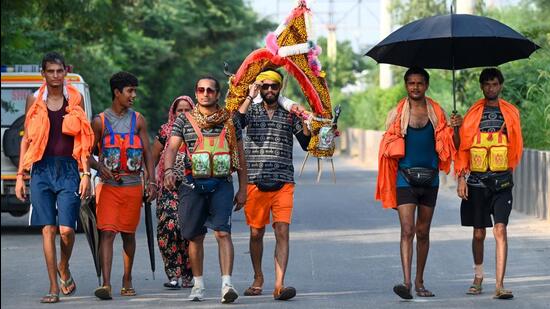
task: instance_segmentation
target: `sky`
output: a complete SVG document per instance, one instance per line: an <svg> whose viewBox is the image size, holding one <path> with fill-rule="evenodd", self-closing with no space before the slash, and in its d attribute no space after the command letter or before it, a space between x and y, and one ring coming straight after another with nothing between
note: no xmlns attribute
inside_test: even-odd
<svg viewBox="0 0 550 309"><path fill-rule="evenodd" d="M370 46L374 45L383 39L379 32L380 0L310 0L306 2L314 15L312 21L314 29L314 37L327 36L327 26L330 20L330 2L333 2L333 20L336 25L336 34L337 40L350 40L355 51L365 53ZM295 6L297 2L296 0L245 0L259 15L279 24L283 21ZM484 0L487 2L491 1L497 5L508 5L517 3L520 0Z"/></svg>

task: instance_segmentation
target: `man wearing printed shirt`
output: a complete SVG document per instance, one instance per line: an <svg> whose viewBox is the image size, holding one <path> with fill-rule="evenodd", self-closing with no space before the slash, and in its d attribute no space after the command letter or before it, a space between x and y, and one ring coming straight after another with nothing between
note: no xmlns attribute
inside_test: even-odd
<svg viewBox="0 0 550 309"><path fill-rule="evenodd" d="M252 284L245 292L245 296L255 296L261 294L264 282L261 264L263 251L263 237L265 233L265 225L269 224L270 211L273 218L273 227L276 239L275 254L275 288L273 295L276 300L286 300L295 296L296 290L292 287L284 287L284 280L289 254L289 226L291 219L293 205L294 183L294 170L292 161L293 137L294 134L305 151L310 139L310 132L299 117L288 112L278 104L279 95L282 82L281 74L273 70L266 70L258 75L254 84L249 87L249 95L239 109L237 115L243 128L247 127L245 142L245 152L248 174L247 202L245 206L245 214L247 223L250 227L250 250L254 273L254 280ZM250 105L259 92L263 100L261 104Z"/></svg>

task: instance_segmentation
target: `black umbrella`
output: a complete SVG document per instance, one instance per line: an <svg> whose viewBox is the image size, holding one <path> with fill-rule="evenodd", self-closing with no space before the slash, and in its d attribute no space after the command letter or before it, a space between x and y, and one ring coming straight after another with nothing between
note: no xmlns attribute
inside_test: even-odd
<svg viewBox="0 0 550 309"><path fill-rule="evenodd" d="M147 201L148 196L144 195L143 199L144 205L145 218L146 232L148 248L151 266L151 268L153 275L153 279L155 279L154 273L155 271L155 247L154 242L155 242L153 230L152 218L151 203Z"/></svg>
<svg viewBox="0 0 550 309"><path fill-rule="evenodd" d="M96 200L94 194L89 198L81 200L80 215L80 220L90 248L92 253L93 259L98 280L98 285L101 285L101 268L99 250L99 232L97 228L96 222Z"/></svg>
<svg viewBox="0 0 550 309"><path fill-rule="evenodd" d="M454 70L485 66L496 66L514 60L528 58L539 46L503 23L487 17L464 14L450 14L424 18L407 24L395 31L367 52L366 54L380 63L394 64L406 67L417 67L453 70L453 106L456 110L454 83Z"/></svg>

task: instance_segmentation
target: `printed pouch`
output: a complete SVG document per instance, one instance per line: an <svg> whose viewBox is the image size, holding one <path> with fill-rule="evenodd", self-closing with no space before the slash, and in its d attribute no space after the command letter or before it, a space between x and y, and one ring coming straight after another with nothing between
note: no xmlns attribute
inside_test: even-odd
<svg viewBox="0 0 550 309"><path fill-rule="evenodd" d="M470 147L470 171L475 172L486 172L488 168L487 151L487 149L485 148L472 147L471 149Z"/></svg>
<svg viewBox="0 0 550 309"><path fill-rule="evenodd" d="M215 177L222 177L229 176L231 173L231 157L229 152L215 152L212 156L212 176Z"/></svg>
<svg viewBox="0 0 550 309"><path fill-rule="evenodd" d="M508 168L508 163L507 146L495 146L490 148L489 161L489 169L496 172L499 171L506 171Z"/></svg>
<svg viewBox="0 0 550 309"><path fill-rule="evenodd" d="M129 172L135 172L140 171L142 166L143 150L142 148L127 148L126 151L126 170Z"/></svg>
<svg viewBox="0 0 550 309"><path fill-rule="evenodd" d="M207 178L211 177L211 166L210 153L206 151L196 152L191 155L192 170L192 174L194 178Z"/></svg>
<svg viewBox="0 0 550 309"><path fill-rule="evenodd" d="M319 133L319 139L318 146L317 148L321 150L326 150L330 149L335 146L334 145L334 131L331 126L325 126L320 128Z"/></svg>
<svg viewBox="0 0 550 309"><path fill-rule="evenodd" d="M118 147L104 147L102 151L102 155L103 159L102 162L108 169L112 171L116 171L120 170L121 162L121 155L120 148Z"/></svg>

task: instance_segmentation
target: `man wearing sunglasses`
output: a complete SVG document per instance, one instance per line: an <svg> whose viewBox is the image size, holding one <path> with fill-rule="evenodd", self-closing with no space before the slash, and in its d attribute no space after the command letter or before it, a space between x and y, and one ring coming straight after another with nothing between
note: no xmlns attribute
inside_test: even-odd
<svg viewBox="0 0 550 309"><path fill-rule="evenodd" d="M178 211L180 220L182 237L189 240L189 254L194 283L189 299L193 301L200 301L204 299L205 287L203 279L204 239L208 228L212 229L218 244L220 266L222 276L221 303L232 303L239 297L231 282L234 256L234 251L231 235L231 216L234 203L236 212L246 204L246 166L239 122L234 122L228 110L219 106L220 88L219 82L214 77L206 76L198 80L195 86L195 93L198 105L192 111L178 116L173 125L165 156L165 174L164 183L165 187L172 190L176 187L176 179L174 171L175 156L182 143L186 143L188 154L185 159L185 179L178 189L179 203ZM235 196L232 181L231 173L236 170L238 174L239 189Z"/></svg>
<svg viewBox="0 0 550 309"><path fill-rule="evenodd" d="M270 223L269 217L271 212L273 219L273 227L276 239L275 256L275 287L273 295L276 300L287 300L296 296L296 290L292 287L284 287L284 280L289 254L289 228L293 205L294 183L294 171L292 159L293 141L294 134L305 151L310 139L310 133L302 119L296 115L287 111L278 104L282 79L281 74L273 70L266 70L258 75L254 84L249 86L249 94L244 102L240 107L237 114L243 128L247 127L245 144L248 175L247 200L245 207L245 214L247 223L250 227L250 251L254 275L254 280L251 286L245 290L244 295L249 296L261 295L264 282L262 270L263 240L266 225ZM261 104L250 104L259 93L263 101Z"/></svg>

